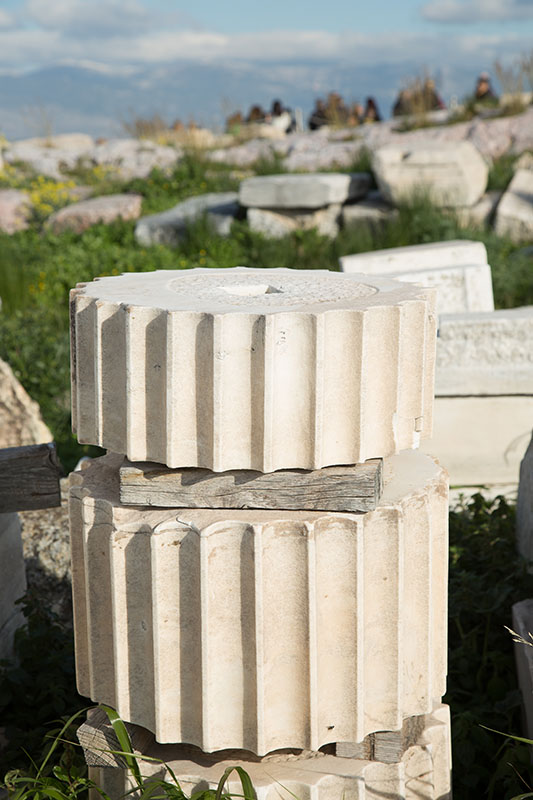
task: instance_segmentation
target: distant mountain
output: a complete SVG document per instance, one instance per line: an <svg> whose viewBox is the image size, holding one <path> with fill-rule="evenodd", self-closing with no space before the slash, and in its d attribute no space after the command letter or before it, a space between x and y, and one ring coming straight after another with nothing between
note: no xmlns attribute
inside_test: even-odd
<svg viewBox="0 0 533 800"><path fill-rule="evenodd" d="M367 95L375 96L384 116L388 116L402 79L420 72L416 65L402 67L402 76L394 65L379 64L362 67L338 62L309 62L243 63L203 63L181 61L140 69L127 76L99 70L60 65L20 75L0 75L0 132L12 139L66 132L81 131L97 136L124 135L123 121L158 114L169 123L178 118L185 122L192 118L200 124L222 128L225 117L237 109L245 111L255 102L268 108L275 97L293 108L301 107L306 119L316 98L334 90L340 92L346 100L364 100Z"/></svg>

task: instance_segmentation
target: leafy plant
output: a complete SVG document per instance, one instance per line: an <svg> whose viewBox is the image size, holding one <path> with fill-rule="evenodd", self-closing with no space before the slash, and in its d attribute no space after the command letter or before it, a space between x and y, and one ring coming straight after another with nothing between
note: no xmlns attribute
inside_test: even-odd
<svg viewBox="0 0 533 800"><path fill-rule="evenodd" d="M17 631L15 639L15 652L13 660L0 662L0 717L8 744L0 750L0 778L6 770L25 766L26 759L24 750L37 760L43 752L43 740L50 731L50 720L75 714L86 704L76 691L74 676L74 648L72 631L62 627L43 601L30 592L22 600L22 607L26 620L25 626ZM68 757L74 763L72 751Z"/></svg>
<svg viewBox="0 0 533 800"><path fill-rule="evenodd" d="M448 692L444 700L451 705L452 725L454 800L470 800L473 796L501 800L524 790L517 773L533 776L527 747L496 739L486 728L502 730L519 730L521 722L520 696L516 683L513 653L504 627L511 619L511 606L517 601L533 596L533 577L527 571L525 562L516 555L514 533L515 511L502 497L490 502L477 493L461 510L450 513L449 661Z"/></svg>
<svg viewBox="0 0 533 800"><path fill-rule="evenodd" d="M80 747L71 739L77 727L77 721L87 709L81 709L66 720L60 729L49 736L50 742L44 752L39 766L32 759L29 768L23 769L19 768L8 771L0 785L6 789L13 800L76 800L80 797L85 798L90 790L97 793L106 800L111 799L95 780L87 777L85 763L76 764L72 754ZM127 729L117 712L108 706L102 705L114 729L120 749L109 752L123 757L134 784L137 800L159 800L231 800L235 795L224 790L232 772L237 772L242 788L242 794L236 795L246 800L256 800L253 784L247 772L240 766L226 768L215 789L206 789L195 792L188 798L171 767L162 760L134 753ZM171 781L142 776L142 762L155 762L162 765L170 775ZM58 762L57 753L61 754Z"/></svg>

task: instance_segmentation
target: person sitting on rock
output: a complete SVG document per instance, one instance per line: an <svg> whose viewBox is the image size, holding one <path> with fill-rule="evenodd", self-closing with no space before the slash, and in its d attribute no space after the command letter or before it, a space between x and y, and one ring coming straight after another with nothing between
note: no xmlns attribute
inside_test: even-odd
<svg viewBox="0 0 533 800"><path fill-rule="evenodd" d="M267 115L266 114L260 105L253 105L250 110L245 120L247 124L254 123L261 123L265 121Z"/></svg>
<svg viewBox="0 0 533 800"><path fill-rule="evenodd" d="M474 98L477 103L485 103L493 105L497 104L499 100L492 87L489 74L486 72L482 72L477 79Z"/></svg>
<svg viewBox="0 0 533 800"><path fill-rule="evenodd" d="M349 108L349 114L347 122L348 126L356 126L362 123L364 116L364 109L362 105L357 102L353 102Z"/></svg>
<svg viewBox="0 0 533 800"><path fill-rule="evenodd" d="M232 114L226 119L226 131L230 133L234 133L238 132L244 123L244 119L241 111L237 111Z"/></svg>
<svg viewBox="0 0 533 800"><path fill-rule="evenodd" d="M326 111L326 115L329 125L344 125L348 122L349 112L341 95L336 92L330 92L327 98Z"/></svg>
<svg viewBox="0 0 533 800"><path fill-rule="evenodd" d="M413 113L413 100L411 91L408 89L404 89L400 91L392 109L392 115L395 117L409 115Z"/></svg>
<svg viewBox="0 0 533 800"><path fill-rule="evenodd" d="M367 97L366 104L363 115L362 123L368 123L377 122L381 121L381 115L380 115L376 101L373 97Z"/></svg>
<svg viewBox="0 0 533 800"><path fill-rule="evenodd" d="M439 95L436 89L435 81L428 77L424 82L422 91L423 97L423 105L424 111L432 111L445 109L446 107L442 99Z"/></svg>
<svg viewBox="0 0 533 800"><path fill-rule="evenodd" d="M268 120L272 126L286 133L287 133L294 129L294 121L290 109L284 107L280 100L274 100L272 104L270 115Z"/></svg>
<svg viewBox="0 0 533 800"><path fill-rule="evenodd" d="M326 110L326 106L323 100L319 98L315 101L315 105L308 121L308 126L310 130L316 130L328 124L328 120Z"/></svg>

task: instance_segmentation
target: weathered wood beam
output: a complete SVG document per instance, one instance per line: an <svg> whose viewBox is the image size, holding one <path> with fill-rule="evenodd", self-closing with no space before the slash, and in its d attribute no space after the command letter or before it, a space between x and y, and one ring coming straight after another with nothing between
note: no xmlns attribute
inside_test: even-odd
<svg viewBox="0 0 533 800"><path fill-rule="evenodd" d="M117 754L122 748L107 715L103 709L97 707L88 712L87 721L80 726L76 733L79 742L83 749L87 766L112 767L126 768L127 764L123 756ZM137 725L125 722L124 724L129 736L133 752L137 755L142 755L148 746L154 739L153 733Z"/></svg>
<svg viewBox="0 0 533 800"><path fill-rule="evenodd" d="M336 756L340 757L361 759L377 761L384 763L397 763L401 761L406 750L417 742L424 729L425 717L421 715L405 719L401 731L381 731L368 735L361 743L349 742L340 742L336 744L335 751Z"/></svg>
<svg viewBox="0 0 533 800"><path fill-rule="evenodd" d="M382 491L382 459L374 459L352 466L335 466L312 471L300 470L283 470L267 473L245 470L237 470L218 473L196 468L170 469L160 464L148 462L129 462L126 458L120 469L120 499L123 504L163 507L291 510L303 510L346 512L367 512L375 509Z"/></svg>
<svg viewBox="0 0 533 800"><path fill-rule="evenodd" d="M57 507L61 504L60 483L61 467L58 460L54 443L32 445L0 449L0 513Z"/></svg>

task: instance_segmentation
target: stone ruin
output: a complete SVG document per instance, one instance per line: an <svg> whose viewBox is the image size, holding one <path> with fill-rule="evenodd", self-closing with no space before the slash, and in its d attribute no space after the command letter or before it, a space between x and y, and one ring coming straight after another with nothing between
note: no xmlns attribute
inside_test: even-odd
<svg viewBox="0 0 533 800"><path fill-rule="evenodd" d="M109 453L72 477L70 500L77 682L81 695L114 706L126 722L136 751L169 763L185 791L216 784L229 764L246 768L260 797L373 798L450 799L450 710L440 702L446 688L448 483L446 470L416 448L431 432L435 346L434 292L382 277L277 269L230 268L128 274L79 285L72 293L72 364L74 420L79 439L106 447ZM121 759L112 755L113 734L100 712L92 712L78 733L93 777L113 800L133 786ZM141 764L144 775L164 778L166 767L153 761Z"/></svg>
<svg viewBox="0 0 533 800"><path fill-rule="evenodd" d="M432 439L424 447L438 458L449 471L451 486L466 487L488 486L494 493L516 495L520 462L529 441L533 416L533 354L526 344L533 337L533 306L494 311L491 276L485 246L479 242L461 240L385 250L347 256L340 259L341 269L348 274L353 271L431 286L437 289L436 307L439 314L439 333L437 341L434 430Z"/></svg>

